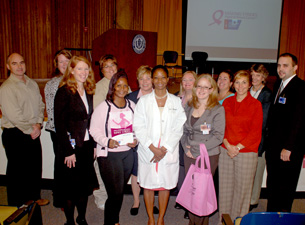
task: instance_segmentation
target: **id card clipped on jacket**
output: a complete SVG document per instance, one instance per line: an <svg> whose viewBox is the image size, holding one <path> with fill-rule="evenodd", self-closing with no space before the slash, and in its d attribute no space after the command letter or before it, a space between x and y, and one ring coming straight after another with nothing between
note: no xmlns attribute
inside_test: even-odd
<svg viewBox="0 0 305 225"><path fill-rule="evenodd" d="M211 129L211 124L207 124L206 121L204 124L200 125L200 129L204 135L206 134L210 134L209 133Z"/></svg>
<svg viewBox="0 0 305 225"><path fill-rule="evenodd" d="M71 135L68 131L68 135L70 143L73 149L75 149L76 143L75 139L73 139L72 140Z"/></svg>

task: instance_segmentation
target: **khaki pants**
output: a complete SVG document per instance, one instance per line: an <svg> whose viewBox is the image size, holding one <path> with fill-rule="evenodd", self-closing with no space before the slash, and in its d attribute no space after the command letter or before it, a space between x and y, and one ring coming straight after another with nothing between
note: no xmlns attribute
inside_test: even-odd
<svg viewBox="0 0 305 225"><path fill-rule="evenodd" d="M220 221L222 213L230 214L233 221L237 217L241 217L247 214L249 211L250 202L255 173L256 172L257 162L258 157L257 153L240 153L232 159L227 155L227 150L221 147L221 151L219 159L219 209Z"/></svg>

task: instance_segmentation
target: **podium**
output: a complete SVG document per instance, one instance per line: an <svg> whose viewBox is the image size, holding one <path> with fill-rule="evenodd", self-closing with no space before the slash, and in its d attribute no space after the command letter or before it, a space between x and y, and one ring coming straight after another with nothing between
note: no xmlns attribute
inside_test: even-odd
<svg viewBox="0 0 305 225"><path fill-rule="evenodd" d="M95 75L96 83L101 79L100 72L99 64L99 60L102 56L106 54L110 54L114 55L117 59L118 64L118 68L123 68L127 74L128 78L128 82L130 87L133 91L138 89L138 86L136 74L137 69L142 65L147 65L153 68L156 64L157 52L157 33L155 32L138 31L132 30L114 29L110 29L102 34L102 35L93 40L92 47L92 65Z"/></svg>

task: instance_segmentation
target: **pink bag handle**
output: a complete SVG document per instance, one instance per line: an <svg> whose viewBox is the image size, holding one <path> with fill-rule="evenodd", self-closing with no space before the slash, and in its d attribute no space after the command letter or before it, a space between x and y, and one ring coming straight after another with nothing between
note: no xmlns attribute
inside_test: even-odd
<svg viewBox="0 0 305 225"><path fill-rule="evenodd" d="M197 157L195 165L196 167L196 169L201 170L199 171L204 172L205 168L204 164L205 166L206 163L207 169L211 174L210 162L209 158L205 144L200 144L200 156ZM199 167L199 161L201 158L201 167ZM205 161L205 164L204 163Z"/></svg>

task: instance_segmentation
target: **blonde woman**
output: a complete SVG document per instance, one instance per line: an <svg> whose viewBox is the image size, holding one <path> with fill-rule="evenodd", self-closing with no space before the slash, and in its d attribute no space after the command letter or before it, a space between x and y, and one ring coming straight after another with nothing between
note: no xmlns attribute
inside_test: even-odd
<svg viewBox="0 0 305 225"><path fill-rule="evenodd" d="M137 73L137 78L139 85L140 89L133 92L127 95L126 98L131 100L136 104L141 96L143 96L152 92L153 90L152 80L151 75L152 68L146 65L143 65L138 68ZM131 184L134 201L132 208L130 210L130 214L134 216L136 216L138 213L140 205L140 199L139 197L141 189L139 185L137 180L138 166L138 159L137 148L134 148L134 163L132 171L131 180ZM153 210L154 214L158 214L159 212L158 208L155 205Z"/></svg>
<svg viewBox="0 0 305 225"><path fill-rule="evenodd" d="M181 144L185 152L184 157L185 172L186 174L192 163L195 164L196 159L200 154L200 143L205 143L209 156L212 174L213 176L218 165L218 161L220 152L220 146L223 140L225 127L225 112L223 107L219 103L217 98L218 94L218 90L217 85L213 78L209 74L205 74L198 77L195 83L195 86L192 93L192 99L185 108L187 119L184 125L184 131L181 140ZM201 225L209 223L209 216L204 216L200 217L189 212L190 225Z"/></svg>
<svg viewBox="0 0 305 225"><path fill-rule="evenodd" d="M192 97L192 91L194 86L195 80L196 82L197 74L193 71L187 71L183 74L180 85L180 90L177 96L181 98L183 107L185 107L185 106Z"/></svg>

